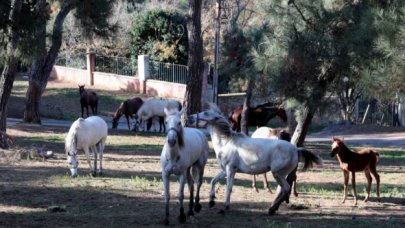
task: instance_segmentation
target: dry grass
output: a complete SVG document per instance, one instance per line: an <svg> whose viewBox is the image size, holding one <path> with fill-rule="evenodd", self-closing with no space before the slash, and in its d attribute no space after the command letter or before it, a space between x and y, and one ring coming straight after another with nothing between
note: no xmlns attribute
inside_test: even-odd
<svg viewBox="0 0 405 228"><path fill-rule="evenodd" d="M68 170L65 156L63 152L63 140L68 128L50 127L19 124L10 128L9 134L13 136L20 150L41 147L55 152L55 157L44 161L39 159L17 159L13 161L0 163L0 186L1 190L0 205L0 226L10 227L18 226L51 227L66 226L97 227L160 226L164 213L164 207L159 158L165 135L157 134L137 134L127 131L110 131L104 161L105 176L94 178L90 176L84 157L80 156L79 177L72 180L68 175ZM391 163L383 160L378 168L382 181L382 202L375 201L375 186L373 185L371 201L367 203L359 202L359 206L351 207L351 196L345 205L340 204L343 178L335 159L328 157L328 152L320 145L314 145L310 148L324 158L324 168L317 167L311 171L298 173L298 186L299 198L292 197L289 205L283 204L275 216L269 217L267 211L275 195L262 190L258 193L251 191L250 175L237 174L231 200L231 210L224 215L217 214L218 209L222 207L225 196L224 179L219 186L217 196L217 206L209 210L208 205L209 182L219 169L212 152L206 168L204 183L201 191L203 210L193 218L188 220L185 226L232 227L280 227L299 226L304 227L315 226L320 227L367 226L398 227L404 225L403 212L405 208L405 180L403 166L405 159L403 150L389 150L379 149L385 158L396 157L398 161ZM171 224L178 225L176 218L178 211L177 195L178 185L175 177L171 180ZM363 197L366 181L364 175L359 173L357 177L359 195ZM63 208L62 212L52 212L49 207ZM272 189L276 189L274 182L271 177Z"/></svg>

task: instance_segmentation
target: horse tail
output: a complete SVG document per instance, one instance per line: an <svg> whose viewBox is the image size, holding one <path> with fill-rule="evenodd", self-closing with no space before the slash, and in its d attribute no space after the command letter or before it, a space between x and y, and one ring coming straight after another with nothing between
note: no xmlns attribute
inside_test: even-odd
<svg viewBox="0 0 405 228"><path fill-rule="evenodd" d="M377 164L380 158L380 153L378 151L372 150L372 152L375 156L376 158L376 162Z"/></svg>
<svg viewBox="0 0 405 228"><path fill-rule="evenodd" d="M182 106L181 102L177 101L178 105L178 111L181 111L182 110Z"/></svg>
<svg viewBox="0 0 405 228"><path fill-rule="evenodd" d="M322 165L322 159L318 156L310 151L309 151L304 148L298 148L299 158L300 158L299 160L304 162L304 166L302 170L304 171L308 169L313 167L313 163L315 163L319 165Z"/></svg>

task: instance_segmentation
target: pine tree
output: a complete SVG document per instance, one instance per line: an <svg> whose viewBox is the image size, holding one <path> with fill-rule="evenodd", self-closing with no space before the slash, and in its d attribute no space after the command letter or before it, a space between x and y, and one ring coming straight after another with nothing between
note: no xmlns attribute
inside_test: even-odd
<svg viewBox="0 0 405 228"><path fill-rule="evenodd" d="M298 120L298 125L294 133L292 142L300 146L303 145L304 140L313 116L319 108L327 106L328 102L327 95L331 92L333 83L340 81L345 74L351 70L353 66L364 68L372 64L372 61L381 57L381 52L374 47L379 34L375 23L379 15L375 13L379 6L372 1L315 1L307 0L299 1L289 0L289 2L269 1L264 2L261 8L267 13L272 32L255 53L255 64L256 68L270 76L273 82L273 89L288 98L295 99L300 105L300 114Z"/></svg>

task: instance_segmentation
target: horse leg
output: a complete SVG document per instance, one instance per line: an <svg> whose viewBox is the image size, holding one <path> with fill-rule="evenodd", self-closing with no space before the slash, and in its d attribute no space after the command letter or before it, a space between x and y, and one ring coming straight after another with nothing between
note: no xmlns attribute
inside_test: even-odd
<svg viewBox="0 0 405 228"><path fill-rule="evenodd" d="M377 198L379 202L380 200L380 177L376 170L376 167L374 166L373 165L370 169L370 170L372 174L376 180L377 188Z"/></svg>
<svg viewBox="0 0 405 228"><path fill-rule="evenodd" d="M352 175L352 190L354 197L354 206L358 205L357 204L357 197L356 186L355 173L353 170Z"/></svg>
<svg viewBox="0 0 405 228"><path fill-rule="evenodd" d="M87 117L89 117L89 113L88 106L86 104L86 109Z"/></svg>
<svg viewBox="0 0 405 228"><path fill-rule="evenodd" d="M252 175L252 188L257 192L259 192L258 188L256 186L256 175Z"/></svg>
<svg viewBox="0 0 405 228"><path fill-rule="evenodd" d="M90 169L90 171L93 175L94 176L95 176L95 172L92 167L91 162L89 149L88 147L84 147L84 149L83 149L85 153Z"/></svg>
<svg viewBox="0 0 405 228"><path fill-rule="evenodd" d="M209 207L212 208L215 204L215 185L220 179L225 177L226 175L225 171L223 170L221 170L211 181L211 187L209 199Z"/></svg>
<svg viewBox="0 0 405 228"><path fill-rule="evenodd" d="M348 187L349 176L349 172L345 171L343 171L344 177L344 192L343 199L341 203L344 203L347 197Z"/></svg>
<svg viewBox="0 0 405 228"><path fill-rule="evenodd" d="M94 155L93 168L94 172L93 170L93 176L96 176L97 172L97 155L98 157L97 152L97 145L93 146L92 147L91 145L90 150Z"/></svg>
<svg viewBox="0 0 405 228"><path fill-rule="evenodd" d="M102 175L103 171L102 164L103 156L103 152L105 148L105 144L106 138L103 138L99 144L99 150L98 150L100 166L98 174L101 175Z"/></svg>
<svg viewBox="0 0 405 228"><path fill-rule="evenodd" d="M289 203L289 197L291 194L291 192L292 188L294 192L294 196L297 197L298 195L297 191L296 190L296 184L297 174L296 174L298 166L296 166L294 170L290 173L289 173L287 177L287 181L290 186L290 192L288 194L286 201L286 203ZM294 184L294 188L293 186Z"/></svg>
<svg viewBox="0 0 405 228"><path fill-rule="evenodd" d="M225 205L224 209L220 210L219 213L223 214L227 210L229 210L230 206L230 199L232 191L234 179L236 172L236 170L234 169L232 164L228 164L226 167L226 177L227 185L226 196Z"/></svg>
<svg viewBox="0 0 405 228"><path fill-rule="evenodd" d="M190 195L189 200L189 209L187 215L188 216L194 216L193 207L194 209L194 181L191 175L190 171L191 167L190 166L187 170L187 182L189 190Z"/></svg>
<svg viewBox="0 0 405 228"><path fill-rule="evenodd" d="M196 213L200 212L202 207L200 203L200 189L203 182L203 178L204 168L205 163L200 164L199 162L198 164L194 166L192 170L193 172L193 177L195 181L197 184L197 188L195 200L195 204L194 209Z"/></svg>
<svg viewBox="0 0 405 228"><path fill-rule="evenodd" d="M263 175L264 181L263 179L264 188L267 188L270 193L272 193L272 191L271 190L268 182L266 173L264 173Z"/></svg>
<svg viewBox="0 0 405 228"><path fill-rule="evenodd" d="M181 223L185 223L186 221L186 216L184 212L183 202L184 198L184 187L186 180L186 173L184 173L180 175L179 180L180 183L178 197L180 205L180 213L178 217L178 221Z"/></svg>
<svg viewBox="0 0 405 228"><path fill-rule="evenodd" d="M164 192L165 206L165 218L163 223L166 225L169 225L169 208L170 194L169 190L170 191L169 185L170 183L169 178L169 174L164 171L164 169L163 167L162 176L164 188Z"/></svg>
<svg viewBox="0 0 405 228"><path fill-rule="evenodd" d="M128 129L131 130L130 127L129 119L128 115L125 115L126 117Z"/></svg>
<svg viewBox="0 0 405 228"><path fill-rule="evenodd" d="M84 118L84 107L85 106L81 105L81 117Z"/></svg>
<svg viewBox="0 0 405 228"><path fill-rule="evenodd" d="M370 170L368 169L365 170L365 174L367 181L367 195L364 200L364 202L367 202L370 195L371 186L372 182L372 178L370 174Z"/></svg>
<svg viewBox="0 0 405 228"><path fill-rule="evenodd" d="M281 175L283 174L277 172L273 172L273 176L276 181L278 184L277 191L277 195L269 209L269 215L274 215L275 213L278 209L281 203L283 202L290 192L290 186L285 178L285 175Z"/></svg>

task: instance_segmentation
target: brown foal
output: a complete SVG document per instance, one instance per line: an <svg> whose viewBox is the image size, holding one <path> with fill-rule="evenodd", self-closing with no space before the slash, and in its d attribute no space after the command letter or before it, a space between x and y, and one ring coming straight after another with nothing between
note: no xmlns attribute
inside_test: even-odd
<svg viewBox="0 0 405 228"><path fill-rule="evenodd" d="M357 197L355 176L355 172L364 171L367 181L367 195L363 202L367 201L370 195L370 192L372 180L370 173L373 175L376 180L377 186L377 197L380 201L380 192L379 188L380 184L380 177L376 169L377 164L379 156L379 153L369 148L366 148L356 152L351 151L343 142L344 141L334 137L332 139L332 148L331 155L332 157L336 155L339 162L344 175L344 194L342 203L344 203L347 197L349 177L349 173L352 172L352 187L354 198L354 205L357 205Z"/></svg>

